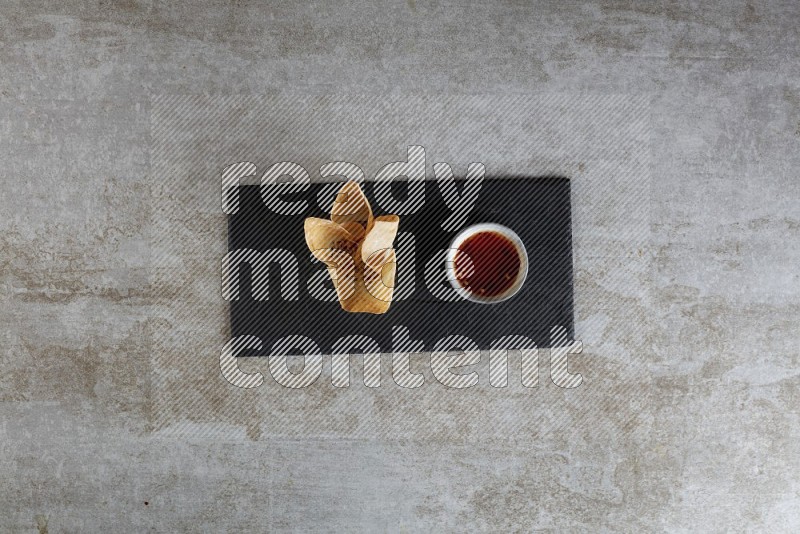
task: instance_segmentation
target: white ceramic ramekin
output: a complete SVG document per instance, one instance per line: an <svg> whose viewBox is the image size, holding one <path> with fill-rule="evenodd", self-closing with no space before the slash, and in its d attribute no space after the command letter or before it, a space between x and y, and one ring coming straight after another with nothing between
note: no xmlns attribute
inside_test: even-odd
<svg viewBox="0 0 800 534"><path fill-rule="evenodd" d="M509 299L519 292L525 281L528 271L528 256L524 244L518 235L508 227L493 223L480 223L465 228L453 239L446 255L446 267L447 277L450 283L459 296L470 301L483 304L495 304ZM494 296L481 296L473 293L461 286L456 277L455 270L455 259L459 246L470 237L483 232L492 232L500 234L510 240L515 246L520 258L520 268L516 280L505 292Z"/></svg>

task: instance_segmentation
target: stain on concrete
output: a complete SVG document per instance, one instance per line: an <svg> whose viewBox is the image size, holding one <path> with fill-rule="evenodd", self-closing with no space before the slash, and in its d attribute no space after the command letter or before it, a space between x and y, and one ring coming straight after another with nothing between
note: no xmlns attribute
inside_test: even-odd
<svg viewBox="0 0 800 534"><path fill-rule="evenodd" d="M35 517L36 525L40 534L48 534L48 520L46 516L40 514Z"/></svg>

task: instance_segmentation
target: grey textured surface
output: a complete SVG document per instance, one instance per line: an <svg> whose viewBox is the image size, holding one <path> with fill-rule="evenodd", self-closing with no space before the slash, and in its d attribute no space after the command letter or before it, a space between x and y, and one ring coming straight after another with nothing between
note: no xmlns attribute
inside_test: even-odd
<svg viewBox="0 0 800 534"><path fill-rule="evenodd" d="M153 102L151 173L154 178L151 240L152 431L159 435L186 438L245 435L251 438L434 439L441 443L493 440L531 442L542 449L554 448L555 429L593 427L594 439L624 439L626 425L642 430L650 390L642 350L655 336L649 305L649 135L651 129L647 99L615 95L590 97L581 94L438 96L317 95L248 97L157 97ZM479 371L484 383L465 391L447 391L430 375L430 354L415 355L414 370L427 368L426 386L414 391L398 388L390 377L391 358L385 357L384 382L379 390L357 387L339 390L323 379L304 392L288 391L271 381L257 391L238 391L220 377L218 351L229 338L227 303L220 296L220 262L227 249L225 214L220 209L220 172L226 165L245 159L258 166L255 182L273 162L290 160L310 170L312 179L321 179L316 170L326 162L341 159L356 162L370 180L385 163L406 158L408 143L425 147L429 179L433 162L446 160L461 177L469 161L481 161L491 176L571 176L576 333L587 346L582 356L573 359L573 368L586 375L587 386L567 393L552 384L542 361L542 388L523 389L516 360L510 367L512 388L496 390L487 384L488 353ZM267 362L248 358L240 364L249 371L267 372ZM329 324L297 332L319 343L321 331ZM273 232L300 232L300 226L276 225ZM484 206L496 207L483 190L478 197ZM505 208L526 211L532 208L518 202ZM369 332L335 331L337 337ZM430 259L417 253L416 263Z"/></svg>
<svg viewBox="0 0 800 534"><path fill-rule="evenodd" d="M800 320L800 183L795 175L800 161L800 9L795 2L611 2L527 4L503 2L473 5L408 3L309 4L305 6L202 2L196 6L147 2L3 2L0 11L0 137L3 163L0 197L0 531L22 532L335 530L339 531L544 530L639 531L796 531L800 522L800 353L796 345ZM226 440L164 437L154 427L150 343L153 327L150 275L151 234L150 117L151 96L166 93L261 94L329 92L619 94L647 97L651 107L650 219L646 303L610 292L611 324L647 319L647 339L622 339L621 350L643 361L646 401L639 407L620 390L627 413L642 412L614 426L569 425L541 439L459 439L459 435L428 436L278 437L249 431ZM603 281L588 265L586 284ZM234 394L219 409L237 409Z"/></svg>

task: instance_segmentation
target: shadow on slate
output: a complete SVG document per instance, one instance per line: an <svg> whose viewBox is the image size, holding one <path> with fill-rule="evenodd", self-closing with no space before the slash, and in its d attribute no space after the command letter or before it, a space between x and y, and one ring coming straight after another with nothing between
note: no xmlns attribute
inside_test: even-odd
<svg viewBox="0 0 800 534"><path fill-rule="evenodd" d="M570 339L574 339L570 180L559 177L485 179L475 206L463 227L480 222L500 223L516 231L525 244L529 258L529 272L525 283L519 293L507 301L490 305L473 303L468 301L444 302L433 297L426 286L424 273L426 263L437 251L446 249L459 230L443 231L441 224L450 214L435 181L425 181L425 205L414 214L400 216L400 231L413 233L415 241L415 290L407 299L392 302L389 311L382 315L345 313L338 302L322 302L311 297L306 286L313 274L325 267L313 260L304 239L303 222L307 216L330 218L317 206L317 193L325 184L312 184L308 191L283 195L285 201L308 200L308 209L303 215L280 215L270 210L262 200L259 185L239 186L239 211L228 218L228 250L250 249L261 251L278 248L292 252L299 263L299 300L283 300L280 293L281 269L277 263L269 265L269 298L259 301L253 298L251 288L251 266L244 261L239 268L239 299L230 301L232 336L252 335L261 339L264 350L245 352L242 356L268 355L276 339L292 335L301 335L313 340L324 354L330 354L334 341L349 335L370 336L387 353L392 351L392 326L402 326L408 329L411 339L424 342L425 351L430 351L439 339L455 334L471 337L481 350L490 348L491 342L503 336L520 335L531 339L540 347L550 347L550 329L555 326L565 327ZM385 213L375 202L372 185L369 181L363 187L377 217ZM404 181L392 184L395 198L402 201L408 195ZM398 277L411 265L398 265Z"/></svg>

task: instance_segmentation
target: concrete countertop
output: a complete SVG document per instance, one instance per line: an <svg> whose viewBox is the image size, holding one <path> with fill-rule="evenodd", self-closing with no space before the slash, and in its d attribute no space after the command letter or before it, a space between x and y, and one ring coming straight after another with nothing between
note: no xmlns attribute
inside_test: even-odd
<svg viewBox="0 0 800 534"><path fill-rule="evenodd" d="M267 531L441 532L442 531L797 531L800 526L800 9L795 1L595 2L51 2L4 0L0 9L0 532L266 532ZM543 431L532 414L495 434L480 425L504 415L541 409L553 388L542 387L542 396L474 392L460 400L428 389L417 395L388 388L369 398L362 411L311 390L299 401L321 406L329 428L290 417L294 400L276 406L243 391L215 396L206 380L178 389L163 386L171 378L163 366L163 331L182 332L181 313L213 333L223 317L210 308L187 306L200 293L200 280L220 267L177 254L199 291L154 294L154 257L164 258L156 216L161 202L173 200L155 169L159 162L158 119L152 115L163 95L200 95L217 103L225 95L262 99L331 94L393 95L398 98L533 94L607 103L615 94L642 109L648 157L639 183L647 217L619 227L643 241L631 271L613 271L608 256L584 254L575 299L597 309L577 321L598 334L583 341L592 358L583 371L589 381L595 368L610 386L585 397L560 396L562 424ZM217 422L216 433L177 431L163 421L198 423L178 410L204 405ZM210 216L182 220L183 237L204 234L204 243L224 246ZM409 431L401 415L425 409L422 431ZM459 410L474 399L489 399L482 411L460 420ZM383 147L380 161L389 162L397 147ZM559 159L577 174L581 160ZM274 423L248 424L248 412Z"/></svg>

